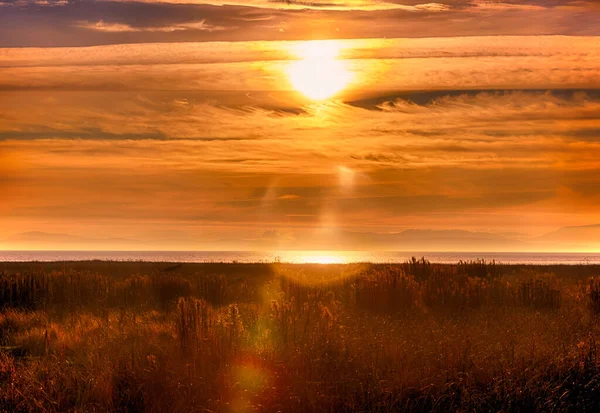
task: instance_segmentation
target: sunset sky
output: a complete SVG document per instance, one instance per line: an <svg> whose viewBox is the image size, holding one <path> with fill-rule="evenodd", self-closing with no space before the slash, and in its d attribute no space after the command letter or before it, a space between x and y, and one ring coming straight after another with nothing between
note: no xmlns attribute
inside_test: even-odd
<svg viewBox="0 0 600 413"><path fill-rule="evenodd" d="M0 249L370 249L410 249L412 240L434 238L431 249L600 250L600 1L538 0L420 2L416 0L236 1L45 1L0 0ZM405 239L392 238L404 231Z"/></svg>

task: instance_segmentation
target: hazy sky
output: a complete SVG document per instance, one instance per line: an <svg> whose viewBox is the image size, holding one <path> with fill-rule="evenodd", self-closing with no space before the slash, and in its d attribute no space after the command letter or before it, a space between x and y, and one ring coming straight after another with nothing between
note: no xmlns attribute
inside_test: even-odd
<svg viewBox="0 0 600 413"><path fill-rule="evenodd" d="M0 248L52 248L67 243L91 247L204 249L305 248L348 232L387 233L410 229L489 231L520 240L566 226L600 224L600 3L596 1L451 1L445 2L340 0L287 2L261 0L196 2L0 1ZM334 86L340 81L339 93L318 102L307 96L311 87ZM41 234L17 235L33 231L73 236L70 242ZM349 39L312 43L289 40Z"/></svg>

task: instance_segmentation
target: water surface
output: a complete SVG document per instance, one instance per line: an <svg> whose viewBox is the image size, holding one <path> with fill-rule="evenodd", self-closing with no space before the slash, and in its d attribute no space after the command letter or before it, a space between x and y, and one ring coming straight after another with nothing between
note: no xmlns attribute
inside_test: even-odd
<svg viewBox="0 0 600 413"><path fill-rule="evenodd" d="M471 260L482 258L489 261L493 260L505 264L536 264L540 265L563 264L575 265L584 264L600 264L600 253L538 253L476 252L409 252L337 251L282 251L264 252L242 251L0 251L0 261L21 262L38 261L42 262L102 260L119 261L174 262L199 263L204 262L239 262L243 263L258 262L321 263L348 263L357 262L390 263L403 262L413 256L420 257L425 256L430 262L441 263L455 263L461 260Z"/></svg>

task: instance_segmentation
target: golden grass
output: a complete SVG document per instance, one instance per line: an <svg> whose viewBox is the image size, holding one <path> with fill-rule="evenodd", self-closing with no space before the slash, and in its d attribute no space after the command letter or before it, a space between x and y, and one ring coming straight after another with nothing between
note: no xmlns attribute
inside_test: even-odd
<svg viewBox="0 0 600 413"><path fill-rule="evenodd" d="M416 259L400 265L188 265L169 267L169 272L140 264L127 276L121 263L95 263L54 266L7 265L0 277L0 412L223 412L278 411L287 412L358 411L590 411L599 407L600 370L596 354L600 300L600 284L588 276L599 268L506 266L480 261L440 266Z"/></svg>

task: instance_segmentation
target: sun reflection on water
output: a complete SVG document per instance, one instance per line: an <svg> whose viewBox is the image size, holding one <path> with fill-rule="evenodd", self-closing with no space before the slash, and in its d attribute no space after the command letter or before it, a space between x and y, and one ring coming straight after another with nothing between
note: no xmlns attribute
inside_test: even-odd
<svg viewBox="0 0 600 413"><path fill-rule="evenodd" d="M286 251L277 255L282 262L290 263L307 264L346 264L354 261L352 256L348 252L338 251Z"/></svg>

